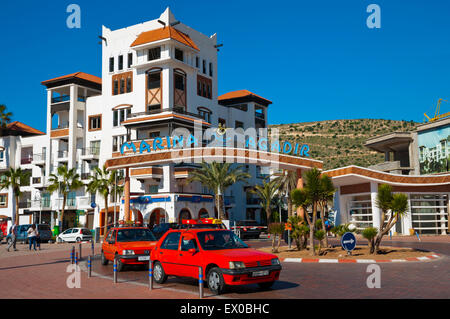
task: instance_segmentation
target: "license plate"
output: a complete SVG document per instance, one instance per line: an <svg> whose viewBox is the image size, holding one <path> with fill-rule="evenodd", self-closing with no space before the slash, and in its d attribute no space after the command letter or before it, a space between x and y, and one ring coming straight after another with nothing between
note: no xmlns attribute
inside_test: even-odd
<svg viewBox="0 0 450 319"><path fill-rule="evenodd" d="M263 271L259 271L255 272L252 273L252 277L266 276L269 275L269 271L267 270Z"/></svg>
<svg viewBox="0 0 450 319"><path fill-rule="evenodd" d="M139 258L138 256L138 261L148 261L150 257L148 256L140 256Z"/></svg>

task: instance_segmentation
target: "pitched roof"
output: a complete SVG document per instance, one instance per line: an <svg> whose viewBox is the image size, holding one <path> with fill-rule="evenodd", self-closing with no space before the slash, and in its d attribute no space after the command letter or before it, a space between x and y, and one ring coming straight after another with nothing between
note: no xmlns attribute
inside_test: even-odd
<svg viewBox="0 0 450 319"><path fill-rule="evenodd" d="M254 99L259 100L266 104L272 104L272 101L271 101L253 93L247 90L236 90L238 91L234 91L223 94L218 97L218 101L221 102L229 100L242 99Z"/></svg>
<svg viewBox="0 0 450 319"><path fill-rule="evenodd" d="M102 83L102 79L96 76L82 72L78 72L74 73L58 77L41 82L41 84L46 85L52 82L71 79L79 79L88 81L97 84L101 85Z"/></svg>
<svg viewBox="0 0 450 319"><path fill-rule="evenodd" d="M15 121L8 124L7 123L6 129L11 132L23 133L37 135L44 135L46 134L42 132L27 125L23 123L18 121Z"/></svg>
<svg viewBox="0 0 450 319"><path fill-rule="evenodd" d="M166 27L144 32L138 35L138 36L130 46L132 47L161 40L166 39L171 39L175 40L192 48L198 51L200 51L199 49L192 39L186 34L170 26Z"/></svg>

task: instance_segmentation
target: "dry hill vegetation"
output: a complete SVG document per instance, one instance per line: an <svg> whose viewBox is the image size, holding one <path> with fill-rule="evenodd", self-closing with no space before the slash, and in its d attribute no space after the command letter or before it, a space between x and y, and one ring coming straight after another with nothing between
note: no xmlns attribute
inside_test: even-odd
<svg viewBox="0 0 450 319"><path fill-rule="evenodd" d="M310 148L310 158L317 159L324 161L324 170L351 165L355 165L367 167L384 161L384 155L370 150L363 145L368 138L392 132L401 132L413 130L418 123L411 121L401 121L377 119L358 119L354 120L336 120L275 125L270 125L268 129L279 129L280 141L289 141L292 143L297 143L308 144Z"/></svg>

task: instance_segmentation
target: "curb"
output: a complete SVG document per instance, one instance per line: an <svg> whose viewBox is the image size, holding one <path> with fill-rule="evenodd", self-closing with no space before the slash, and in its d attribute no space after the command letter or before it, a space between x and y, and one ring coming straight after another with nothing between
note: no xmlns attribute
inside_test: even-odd
<svg viewBox="0 0 450 319"><path fill-rule="evenodd" d="M281 262L304 263L376 263L399 262L411 262L424 261L435 260L441 258L441 255L435 253L429 256L417 257L412 257L401 259L331 259L309 258L286 258L280 259Z"/></svg>

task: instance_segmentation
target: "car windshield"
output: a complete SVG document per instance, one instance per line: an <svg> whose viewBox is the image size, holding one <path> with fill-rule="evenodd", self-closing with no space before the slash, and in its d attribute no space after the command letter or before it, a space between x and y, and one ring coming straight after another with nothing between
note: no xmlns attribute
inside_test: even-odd
<svg viewBox="0 0 450 319"><path fill-rule="evenodd" d="M156 239L153 234L149 229L120 229L119 231L118 229L117 240L119 242L123 242L142 241L156 241Z"/></svg>
<svg viewBox="0 0 450 319"><path fill-rule="evenodd" d="M38 225L38 229L42 231L48 231L50 230L50 226L48 225Z"/></svg>
<svg viewBox="0 0 450 319"><path fill-rule="evenodd" d="M199 232L197 236L201 246L205 250L213 250L232 249L247 248L249 247L232 232L230 231L206 231L204 232Z"/></svg>

